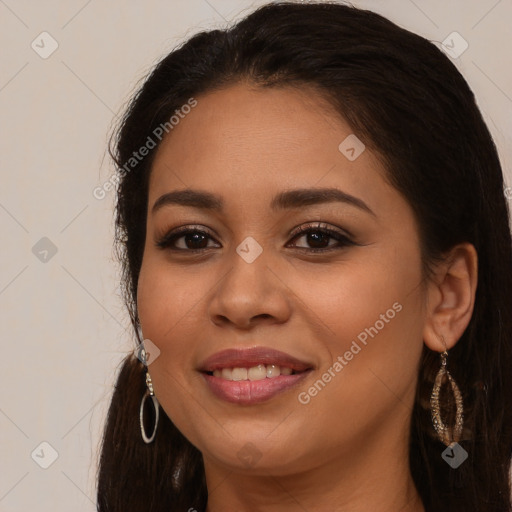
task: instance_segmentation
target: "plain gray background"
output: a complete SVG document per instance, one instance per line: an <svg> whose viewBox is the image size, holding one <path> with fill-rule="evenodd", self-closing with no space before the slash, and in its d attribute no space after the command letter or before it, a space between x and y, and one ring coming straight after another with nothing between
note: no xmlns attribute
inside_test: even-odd
<svg viewBox="0 0 512 512"><path fill-rule="evenodd" d="M92 191L109 179L114 169L106 154L106 141L112 125L141 78L178 43L201 29L225 26L265 2L230 0L111 1L89 0L56 1L0 0L0 107L1 111L0 140L1 175L0 204L1 250L0 285L0 309L4 356L1 361L0 412L0 512L24 512L28 510L94 512L98 445L119 361L136 346L119 293L118 269L112 255L113 219L113 191L98 201ZM508 185L512 186L511 164L512 104L512 58L510 54L510 23L512 19L512 0L355 0L352 4L384 14L394 22L440 44L455 31L467 42L468 48L454 61L473 89L499 149ZM59 46L49 57L52 44Z"/></svg>

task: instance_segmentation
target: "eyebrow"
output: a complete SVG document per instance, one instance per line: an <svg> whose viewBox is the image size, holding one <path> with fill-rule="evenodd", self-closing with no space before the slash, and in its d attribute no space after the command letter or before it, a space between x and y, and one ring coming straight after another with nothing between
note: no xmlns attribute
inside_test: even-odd
<svg viewBox="0 0 512 512"><path fill-rule="evenodd" d="M339 202L352 205L371 214L371 215L376 216L367 204L361 199L335 188L312 188L308 189L294 189L281 192L272 199L270 206L274 211L288 209L299 208L311 205L333 202ZM167 193L158 198L152 208L152 214L154 214L164 206L176 204L177 205L209 210L222 213L224 204L222 197L205 191L190 189L184 189Z"/></svg>

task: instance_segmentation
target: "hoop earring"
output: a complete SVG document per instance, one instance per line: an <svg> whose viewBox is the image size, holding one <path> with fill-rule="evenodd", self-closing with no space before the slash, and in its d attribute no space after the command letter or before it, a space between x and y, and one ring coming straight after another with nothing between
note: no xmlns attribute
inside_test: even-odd
<svg viewBox="0 0 512 512"><path fill-rule="evenodd" d="M146 444L152 443L155 438L159 417L159 404L157 399L154 393L152 382L150 377L149 372L146 372L146 381L147 389L141 401L140 408L140 425L142 438ZM152 434L149 438L146 433L143 420L144 416L144 408L145 402L148 397L151 397L154 409L155 415L155 421Z"/></svg>
<svg viewBox="0 0 512 512"><path fill-rule="evenodd" d="M461 437L463 426L463 402L461 393L455 381L446 368L448 353L446 350L441 354L441 366L437 374L431 396L430 401L433 425L441 442L448 446L459 441ZM455 399L456 409L455 426L449 427L442 422L440 409L439 398L440 390L444 380L445 374L449 382Z"/></svg>

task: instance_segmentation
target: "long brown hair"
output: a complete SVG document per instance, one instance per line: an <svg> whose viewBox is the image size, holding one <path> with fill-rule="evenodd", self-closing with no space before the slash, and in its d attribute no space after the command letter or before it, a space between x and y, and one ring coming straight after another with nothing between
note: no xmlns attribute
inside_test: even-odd
<svg viewBox="0 0 512 512"><path fill-rule="evenodd" d="M137 342L141 343L136 305L137 285L144 247L149 176L156 148L130 170L126 166L133 152L145 144L149 136L191 98L245 79L264 87L311 85L328 98L334 110L350 124L354 133L383 159L391 182L412 206L419 225L424 268L427 275L433 261L457 243L471 242L479 254L478 283L473 316L461 339L450 352L450 370L463 395L465 428L460 444L470 456L458 469L453 469L440 457L443 447L432 428L428 402L439 363L438 355L424 347L418 376L416 400L411 419L410 470L427 511L510 512L511 506L509 474L512 442L512 243L502 172L495 145L477 107L473 93L450 59L431 42L398 26L376 13L340 4L275 2L262 6L230 28L199 32L159 62L132 100L112 140L111 154L119 170L116 212L116 246L121 264L124 294ZM98 511L103 512L145 512L205 510L207 491L201 453L182 435L162 410L155 442L147 445L142 441L138 423L139 405L145 389L145 366L131 353L122 362L105 427L98 478Z"/></svg>

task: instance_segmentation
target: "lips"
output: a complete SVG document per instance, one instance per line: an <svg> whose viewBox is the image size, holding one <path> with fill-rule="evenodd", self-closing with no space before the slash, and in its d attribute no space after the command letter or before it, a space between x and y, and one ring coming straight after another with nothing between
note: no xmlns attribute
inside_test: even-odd
<svg viewBox="0 0 512 512"><path fill-rule="evenodd" d="M216 370L221 370L225 368L249 368L261 365L274 365L291 369L297 373L313 368L313 364L295 358L288 354L274 349L263 347L256 347L245 349L229 349L216 353L209 357L199 365L199 371L207 373L212 373Z"/></svg>
<svg viewBox="0 0 512 512"><path fill-rule="evenodd" d="M228 402L240 405L253 405L265 402L285 391L298 386L314 368L313 364L303 361L283 352L264 347L256 347L247 349L230 349L219 352L211 356L201 363L199 370L207 386L214 396ZM280 372L276 376L267 374L266 378L262 375L256 380L235 379L229 380L223 377L233 369L233 373L239 373L241 369L253 369L258 366L279 368Z"/></svg>

